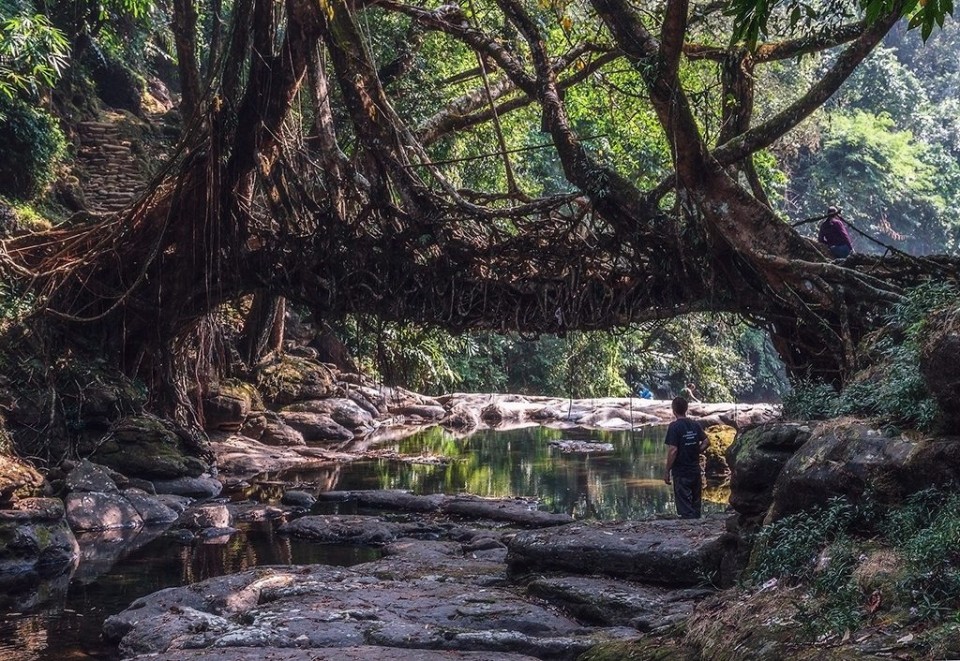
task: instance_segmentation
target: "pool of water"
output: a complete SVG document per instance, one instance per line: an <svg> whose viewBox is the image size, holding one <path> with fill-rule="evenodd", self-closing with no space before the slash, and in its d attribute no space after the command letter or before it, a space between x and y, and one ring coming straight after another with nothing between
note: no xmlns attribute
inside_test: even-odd
<svg viewBox="0 0 960 661"><path fill-rule="evenodd" d="M285 483L314 491L368 489L406 489L419 494L470 494L487 497L527 497L539 499L547 511L568 513L579 519L642 519L675 513L671 488L661 481L665 455L662 426L626 432L566 431L537 427L508 430L486 430L462 437L434 427L403 439L386 441L364 447L401 455L442 459L441 463L412 463L394 458L373 459L267 475L238 496L267 501L279 498ZM263 565L321 563L346 566L376 559L378 552L371 549L317 544L278 535L270 523L244 525L238 533L222 544L184 545L165 535L151 539L115 562L101 556L97 562L82 562L74 573L43 585L41 593L0 590L0 661L60 661L117 658L117 651L99 640L103 619L126 608L136 598L167 587L182 585ZM610 443L614 450L605 454L563 454L548 442L564 439ZM728 495L720 489L707 490L704 512L724 511Z"/></svg>
<svg viewBox="0 0 960 661"><path fill-rule="evenodd" d="M262 565L283 564L326 564L347 566L376 559L380 553L370 548L333 545L319 545L277 534L269 523L244 525L226 544L181 545L169 536L161 535L124 557L101 573L82 563L73 574L43 585L46 600L35 609L26 601L34 593L10 591L0 593L0 661L32 661L111 660L119 658L116 649L100 641L101 626L106 617L122 611L136 598L168 587L184 585Z"/></svg>
<svg viewBox="0 0 960 661"><path fill-rule="evenodd" d="M395 452L402 455L445 458L447 463L410 463L393 459L363 460L333 467L288 470L268 477L268 482L291 482L315 491L369 489L406 489L418 494L469 494L487 497L531 497L540 499L543 509L557 513L567 513L579 519L642 519L675 513L672 489L661 480L667 450L663 443L666 427L648 427L640 430L611 432L558 430L538 426L509 430L483 430L465 437L458 436L438 427L433 427L406 438L377 445L375 449ZM611 443L614 451L604 454L563 454L548 442L563 439ZM713 512L726 510L727 493L720 489L708 489L705 493L704 512ZM258 493L256 486L249 494Z"/></svg>

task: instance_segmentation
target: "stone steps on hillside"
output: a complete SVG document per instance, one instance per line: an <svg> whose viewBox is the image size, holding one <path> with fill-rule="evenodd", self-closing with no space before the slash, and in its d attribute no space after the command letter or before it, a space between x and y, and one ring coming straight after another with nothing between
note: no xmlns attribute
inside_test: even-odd
<svg viewBox="0 0 960 661"><path fill-rule="evenodd" d="M89 211L97 213L115 213L126 208L145 190L147 183L141 172L141 165L134 152L134 144L124 126L124 122L133 121L120 114L110 114L115 121L94 120L80 123L76 129L78 143L76 152L79 177Z"/></svg>

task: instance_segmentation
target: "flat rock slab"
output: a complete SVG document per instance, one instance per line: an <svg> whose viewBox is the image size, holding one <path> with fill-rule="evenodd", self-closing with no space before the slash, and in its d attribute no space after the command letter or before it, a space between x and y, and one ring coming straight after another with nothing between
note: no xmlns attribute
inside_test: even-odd
<svg viewBox="0 0 960 661"><path fill-rule="evenodd" d="M418 658L419 650L442 650L525 654L540 658L572 659L602 641L637 637L635 630L616 628L588 629L536 601L504 588L486 587L431 576L401 580L384 579L347 569L324 566L274 566L207 580L191 586L163 590L135 601L129 608L104 623L105 637L119 642L123 658L152 653L171 654L173 650L212 648L260 648L264 659L277 648L298 648L305 659L316 648L350 648L370 644L385 648L408 647L410 658Z"/></svg>
<svg viewBox="0 0 960 661"><path fill-rule="evenodd" d="M302 517L281 526L279 532L321 543L332 543L366 545L384 545L394 541L402 534L404 528L403 524L385 522L376 517L345 515L315 515Z"/></svg>
<svg viewBox="0 0 960 661"><path fill-rule="evenodd" d="M564 454L591 454L612 453L614 450L614 445L610 443L605 443L562 439L561 440L549 441L548 445L557 449Z"/></svg>
<svg viewBox="0 0 960 661"><path fill-rule="evenodd" d="M726 531L725 516L718 515L696 520L667 519L646 521L577 523L548 529L519 532L509 543L507 561L512 571L527 572L564 571L579 574L600 574L660 585L680 587L700 585L706 578L721 586L732 583L739 539Z"/></svg>
<svg viewBox="0 0 960 661"><path fill-rule="evenodd" d="M410 649L367 646L306 650L300 649L285 649L271 648L267 657L263 648L244 648L234 647L227 649L181 650L169 653L153 654L134 657L131 661L266 661L382 661L410 661L414 658L418 661L536 661L536 657L531 656L498 652L464 652L433 650L417 650L413 654Z"/></svg>
<svg viewBox="0 0 960 661"><path fill-rule="evenodd" d="M538 510L536 501L524 499L491 499L474 496L427 495L417 496L403 491L356 490L358 491L333 491L319 494L319 500L342 502L355 502L362 507L400 511L423 512L433 512L475 519L483 519L506 522L528 527L545 527L562 525L573 522L573 518L566 514L556 514Z"/></svg>
<svg viewBox="0 0 960 661"><path fill-rule="evenodd" d="M528 585L529 592L557 606L582 621L605 626L618 625L630 626L640 631L649 632L683 621L691 614L696 603L707 596L715 594L714 590L702 589L671 589L639 584L616 579L579 576L540 577Z"/></svg>

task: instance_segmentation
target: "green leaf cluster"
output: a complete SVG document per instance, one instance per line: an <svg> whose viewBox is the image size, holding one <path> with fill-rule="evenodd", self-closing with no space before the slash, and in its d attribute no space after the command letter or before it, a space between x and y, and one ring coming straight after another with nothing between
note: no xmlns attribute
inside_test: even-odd
<svg viewBox="0 0 960 661"><path fill-rule="evenodd" d="M38 195L53 179L57 168L66 151L66 139L55 118L46 111L33 107L18 99L0 100L0 113L5 119L0 124L0 194L15 200L29 200Z"/></svg>
<svg viewBox="0 0 960 661"><path fill-rule="evenodd" d="M53 25L45 15L17 9L5 0L0 3L0 96L10 100L21 94L37 95L54 85L67 66L69 50L69 44L64 34Z"/></svg>
<svg viewBox="0 0 960 661"><path fill-rule="evenodd" d="M749 570L749 581L758 585L773 578L794 586L806 587L813 602L798 602L799 618L815 633L842 633L856 628L867 617L865 589L878 589L877 585L865 586L858 582L856 570L869 551L883 549L893 553L899 560L894 578L879 587L884 592L881 603L890 608L908 609L910 619L930 624L948 620L960 612L960 554L956 548L960 535L960 495L949 485L918 491L890 510L872 506L867 498L859 506L841 498L831 499L826 506L787 517L762 528L756 536Z"/></svg>

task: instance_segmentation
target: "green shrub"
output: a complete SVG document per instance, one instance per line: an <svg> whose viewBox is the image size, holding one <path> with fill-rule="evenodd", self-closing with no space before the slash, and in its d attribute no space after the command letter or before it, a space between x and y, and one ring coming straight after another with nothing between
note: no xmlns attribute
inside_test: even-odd
<svg viewBox="0 0 960 661"><path fill-rule="evenodd" d="M0 103L0 112L6 119L0 123L0 194L16 200L28 200L37 196L53 180L56 169L65 152L65 138L56 121L49 113L30 106L19 100L5 100Z"/></svg>
<svg viewBox="0 0 960 661"><path fill-rule="evenodd" d="M833 387L820 381L804 381L795 383L791 391L782 394L783 412L784 416L789 419L810 420L818 420L827 419L838 415L840 408L840 402L839 395Z"/></svg>
<svg viewBox="0 0 960 661"><path fill-rule="evenodd" d="M845 545L848 531L858 516L858 510L846 500L835 498L830 500L826 507L798 513L761 528L756 538L751 566L753 578L760 583L772 577L793 581L812 580L820 551L828 544L835 543L841 546Z"/></svg>
<svg viewBox="0 0 960 661"><path fill-rule="evenodd" d="M842 499L832 499L826 507L796 514L761 529L756 538L747 580L760 584L773 578L804 587L813 600L797 602L799 620L816 633L838 633L855 629L864 618L864 596L854 575L865 549L885 548L894 550L903 563L891 594L885 595L885 603L906 605L910 619L926 623L938 623L950 620L960 614L960 493L949 487L918 492L888 512L882 512L869 498L857 507Z"/></svg>
<svg viewBox="0 0 960 661"><path fill-rule="evenodd" d="M789 418L811 420L847 415L875 416L891 423L927 430L932 428L940 415L940 409L928 389L919 368L922 339L933 313L955 302L958 296L957 290L946 284L928 283L910 290L899 304L894 306L886 316L886 325L881 332L865 339L860 353L869 357L872 367L838 393L829 385L819 382L800 382L795 384L792 391L783 395L784 413Z"/></svg>

